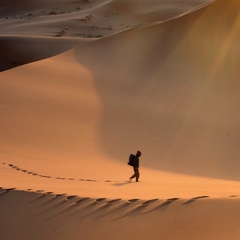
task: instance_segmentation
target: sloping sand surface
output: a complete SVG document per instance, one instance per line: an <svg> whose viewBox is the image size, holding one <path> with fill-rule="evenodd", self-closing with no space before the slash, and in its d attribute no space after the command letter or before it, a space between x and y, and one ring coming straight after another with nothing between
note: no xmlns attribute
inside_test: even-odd
<svg viewBox="0 0 240 240"><path fill-rule="evenodd" d="M0 73L0 183L0 226L1 236L4 240L21 239L140 239L239 239L239 198L240 194L239 171L240 90L239 77L240 4L237 0L193 1L120 1L52 1L35 3L2 1L1 20L0 26L5 32L0 34L1 60L2 70L11 69ZM128 182L133 170L127 164L129 154L141 149L140 168L140 183ZM28 62L33 62L19 67L14 67Z"/></svg>
<svg viewBox="0 0 240 240"><path fill-rule="evenodd" d="M100 161L107 158L126 162L126 154L140 147L145 156L144 166L157 168L191 174L196 174L221 178L238 179L239 155L238 141L239 121L239 86L238 82L239 70L238 65L239 53L236 49L239 43L238 10L232 6L234 2L229 3L230 9L220 0L205 8L180 18L150 27L132 30L87 44L81 46L65 54L1 74L1 91L3 120L2 125L1 146L8 152L22 152L32 156L48 154L46 158L59 160L69 158L75 163L81 159L88 161ZM225 9L228 12L219 19L219 13ZM210 23L214 26L214 30L207 27Z"/></svg>
<svg viewBox="0 0 240 240"><path fill-rule="evenodd" d="M142 240L149 238L152 239L185 239L189 240L194 239L238 239L240 235L238 211L239 207L239 198L210 199L204 196L190 199L151 199L147 200L133 199L123 200L118 198L114 199L100 198L82 198L72 195L56 194L41 192L21 192L9 189L1 189L0 196L1 214L8 217L1 224L1 238L6 239L72 239L129 239L136 238Z"/></svg>
<svg viewBox="0 0 240 240"><path fill-rule="evenodd" d="M77 60L93 73L98 92L103 103L104 111L101 130L101 138L104 150L114 158L123 159L125 149L141 148L147 156L145 164L150 167L196 174L235 179L239 179L238 168L239 149L238 144L239 120L239 86L238 82L239 70L239 12L237 7L233 7L235 2L228 3L231 7L225 6L225 1L218 1L205 8L180 18L150 27L132 30L125 33L92 43L85 47L76 49L74 53ZM107 63L100 60L104 57L111 60ZM214 27L209 29L209 23Z"/></svg>
<svg viewBox="0 0 240 240"><path fill-rule="evenodd" d="M31 62L50 57L63 52L77 45L104 37L118 32L159 21L163 21L179 15L184 14L200 5L210 1L204 0L200 0L190 3L186 0L170 3L166 0L157 1L153 0L145 1L147 0L115 1L103 0L91 1L85 0L79 1L61 0L53 0L49 1L45 0L37 2L33 1L22 2L5 0L0 2L0 48L1 52L0 61L0 71L6 70L21 65Z"/></svg>

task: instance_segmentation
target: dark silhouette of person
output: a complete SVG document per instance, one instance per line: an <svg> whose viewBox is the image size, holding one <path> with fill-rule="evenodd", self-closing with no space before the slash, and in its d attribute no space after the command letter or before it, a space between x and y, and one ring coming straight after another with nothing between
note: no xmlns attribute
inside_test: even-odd
<svg viewBox="0 0 240 240"><path fill-rule="evenodd" d="M133 178L136 178L136 182L140 181L139 180L140 175L139 170L139 157L142 155L140 151L137 151L136 155L134 155L133 168L134 173L130 178L129 180L131 181Z"/></svg>

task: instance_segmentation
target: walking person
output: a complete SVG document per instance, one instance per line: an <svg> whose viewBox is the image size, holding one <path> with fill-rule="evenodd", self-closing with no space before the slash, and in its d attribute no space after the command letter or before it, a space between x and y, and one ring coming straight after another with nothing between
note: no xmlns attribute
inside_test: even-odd
<svg viewBox="0 0 240 240"><path fill-rule="evenodd" d="M130 155L131 161L130 159L131 163L132 164L128 164L131 165L133 168L134 173L129 179L130 183L133 178L136 178L136 182L140 181L139 180L140 175L139 170L139 157L141 156L141 152L139 151L137 151L136 155L132 154Z"/></svg>

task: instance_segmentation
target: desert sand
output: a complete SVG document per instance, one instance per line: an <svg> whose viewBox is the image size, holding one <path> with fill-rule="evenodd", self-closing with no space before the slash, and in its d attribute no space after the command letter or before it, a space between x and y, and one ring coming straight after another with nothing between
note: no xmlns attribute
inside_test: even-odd
<svg viewBox="0 0 240 240"><path fill-rule="evenodd" d="M68 0L28 1L6 0L0 2L0 184L0 224L1 240L33 240L116 239L195 239L239 240L240 236L239 224L240 190L239 134L240 130L240 85L239 81L240 4L239 0L170 0L86 0L72 1ZM140 161L140 182L128 181L133 171L127 164L129 153L143 152Z"/></svg>

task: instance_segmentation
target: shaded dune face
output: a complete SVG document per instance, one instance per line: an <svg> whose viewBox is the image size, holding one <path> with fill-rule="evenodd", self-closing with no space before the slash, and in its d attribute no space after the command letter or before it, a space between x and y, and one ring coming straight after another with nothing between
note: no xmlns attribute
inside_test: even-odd
<svg viewBox="0 0 240 240"><path fill-rule="evenodd" d="M158 21L164 21L173 17L178 16L203 3L208 1L199 0L192 3L185 0L181 0L177 5L166 0L162 0L157 2L152 0L147 1L145 0L138 1L134 0L128 1L112 1L106 0L92 1L84 0L80 1L62 0L41 1L41 2L28 1L27 3L19 3L19 1L11 1L7 0L0 3L0 48L1 52L0 61L0 72L9 69L32 62L48 58L68 50L78 45L120 32L130 28L134 28Z"/></svg>
<svg viewBox="0 0 240 240"><path fill-rule="evenodd" d="M126 149L143 149L143 165L173 171L234 179L238 179L239 137L239 84L238 77L240 72L238 65L240 55L238 49L240 36L239 29L239 3L235 1L226 2L221 0L213 3L188 15L149 27L133 30L95 42L84 48L79 48L75 50L76 59L90 70L94 77L98 92L103 104L103 117L100 137L103 149L114 158L123 159ZM101 60L103 56L110 60L106 62Z"/></svg>
<svg viewBox="0 0 240 240"><path fill-rule="evenodd" d="M144 200L136 198L130 199L118 199L80 197L75 195L57 194L41 191L29 191L23 192L12 189L8 189L0 188L0 196L1 216L4 216L4 222L0 217L1 225L1 236L5 239L59 239L63 240L68 239L112 239L110 238L119 239L132 239L132 235L141 240L143 240L150 236L154 239L161 237L163 239L175 238L182 239L191 239L196 236L200 239L211 239L213 234L220 240L228 238L237 239L240 235L238 226L239 218L235 211L239 205L239 198L232 198L216 199L205 196L199 196L189 199L170 198L168 199L152 199ZM116 231L121 231L121 236L116 235Z"/></svg>
<svg viewBox="0 0 240 240"><path fill-rule="evenodd" d="M81 12L96 5L87 1L52 0L38 2L30 1L24 3L17 1L2 1L0 4L0 27L1 31L0 36L0 48L1 52L0 61L0 71L3 71L32 62L52 57L70 49L78 45L88 41L96 35L90 37L84 33L80 34L86 27L81 25L81 21L87 15ZM75 35L71 33L75 31Z"/></svg>

